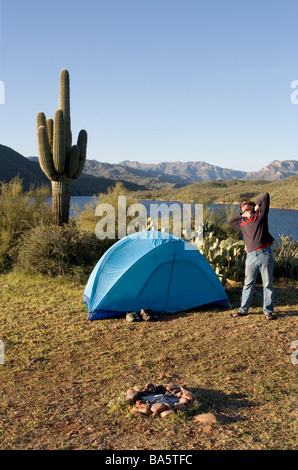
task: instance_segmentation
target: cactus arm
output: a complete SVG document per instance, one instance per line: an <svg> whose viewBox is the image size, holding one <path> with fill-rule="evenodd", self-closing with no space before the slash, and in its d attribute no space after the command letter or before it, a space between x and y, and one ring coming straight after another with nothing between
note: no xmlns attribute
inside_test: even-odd
<svg viewBox="0 0 298 470"><path fill-rule="evenodd" d="M66 167L67 175L68 178L73 178L73 176L76 172L78 168L80 156L80 150L78 146L74 144L71 148L68 160Z"/></svg>
<svg viewBox="0 0 298 470"><path fill-rule="evenodd" d="M67 154L70 151L72 143L71 129L70 106L70 83L69 72L65 69L63 69L60 74L59 98L59 108L63 111L64 117L65 134L66 150Z"/></svg>
<svg viewBox="0 0 298 470"><path fill-rule="evenodd" d="M46 126L46 117L44 113L43 112L39 112L37 115L37 129L41 126L47 127Z"/></svg>
<svg viewBox="0 0 298 470"><path fill-rule="evenodd" d="M54 167L50 150L49 145L47 131L45 126L39 126L38 131L38 148L39 160L40 166L42 170L51 181L57 181L58 177Z"/></svg>
<svg viewBox="0 0 298 470"><path fill-rule="evenodd" d="M55 115L54 123L53 138L53 161L55 169L58 174L62 174L65 170L66 156L65 148L64 129L64 121L63 112L61 109L57 109Z"/></svg>
<svg viewBox="0 0 298 470"><path fill-rule="evenodd" d="M47 132L48 134L49 145L51 153L52 153L53 149L53 129L54 123L53 119L49 118L46 121Z"/></svg>
<svg viewBox="0 0 298 470"><path fill-rule="evenodd" d="M82 173L85 164L87 151L87 133L85 130L81 130L78 137L77 144L80 150L79 164L78 165L77 170L72 177L73 179L77 179Z"/></svg>

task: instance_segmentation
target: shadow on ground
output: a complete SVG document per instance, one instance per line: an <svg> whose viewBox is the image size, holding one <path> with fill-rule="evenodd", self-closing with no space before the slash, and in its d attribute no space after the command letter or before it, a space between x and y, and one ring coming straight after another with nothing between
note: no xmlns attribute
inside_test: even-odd
<svg viewBox="0 0 298 470"><path fill-rule="evenodd" d="M239 393L235 393L227 394L222 391L214 389L190 388L191 392L193 392L198 398L200 405L200 413L207 413L211 412L217 414L221 416L228 422L232 422L245 421L246 418L237 416L237 412L244 408L255 407L257 404L247 399L246 395Z"/></svg>

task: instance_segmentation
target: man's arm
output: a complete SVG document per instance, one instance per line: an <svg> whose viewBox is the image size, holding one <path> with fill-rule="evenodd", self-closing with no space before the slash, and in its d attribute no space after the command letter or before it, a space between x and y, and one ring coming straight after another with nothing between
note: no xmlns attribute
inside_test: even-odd
<svg viewBox="0 0 298 470"><path fill-rule="evenodd" d="M265 213L269 211L270 200L270 196L269 193L266 192L259 198L254 209L256 211L260 209L262 213Z"/></svg>
<svg viewBox="0 0 298 470"><path fill-rule="evenodd" d="M229 225L236 229L239 229L240 225L241 220L242 222L243 216L241 214L237 214L237 215L233 217L233 218L226 222L229 224Z"/></svg>

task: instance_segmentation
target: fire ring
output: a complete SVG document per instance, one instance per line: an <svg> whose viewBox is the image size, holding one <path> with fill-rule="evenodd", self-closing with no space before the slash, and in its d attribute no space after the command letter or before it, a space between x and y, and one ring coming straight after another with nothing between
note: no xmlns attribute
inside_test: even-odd
<svg viewBox="0 0 298 470"><path fill-rule="evenodd" d="M129 405L130 412L135 415L150 415L154 417L158 415L163 418L167 417L179 410L187 410L194 402L198 397L186 387L172 383L169 383L165 385L160 384L148 383L142 390L136 387L133 389L130 388L126 390L125 398Z"/></svg>

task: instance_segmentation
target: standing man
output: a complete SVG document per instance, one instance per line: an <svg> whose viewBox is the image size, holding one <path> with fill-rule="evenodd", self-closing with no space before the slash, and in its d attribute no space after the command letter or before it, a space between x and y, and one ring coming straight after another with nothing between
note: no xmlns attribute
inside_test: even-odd
<svg viewBox="0 0 298 470"><path fill-rule="evenodd" d="M273 269L274 261L271 249L271 245L274 240L268 229L268 216L270 200L270 194L266 193L255 203L246 199L242 201L240 206L241 214L234 217L227 223L234 228L241 230L247 249L247 255L245 269L245 280L242 294L241 305L238 312L231 316L235 317L247 315L251 304L253 288L259 271L260 272L263 284L263 310L266 319L271 320L275 318L273 314L274 302L273 279Z"/></svg>

